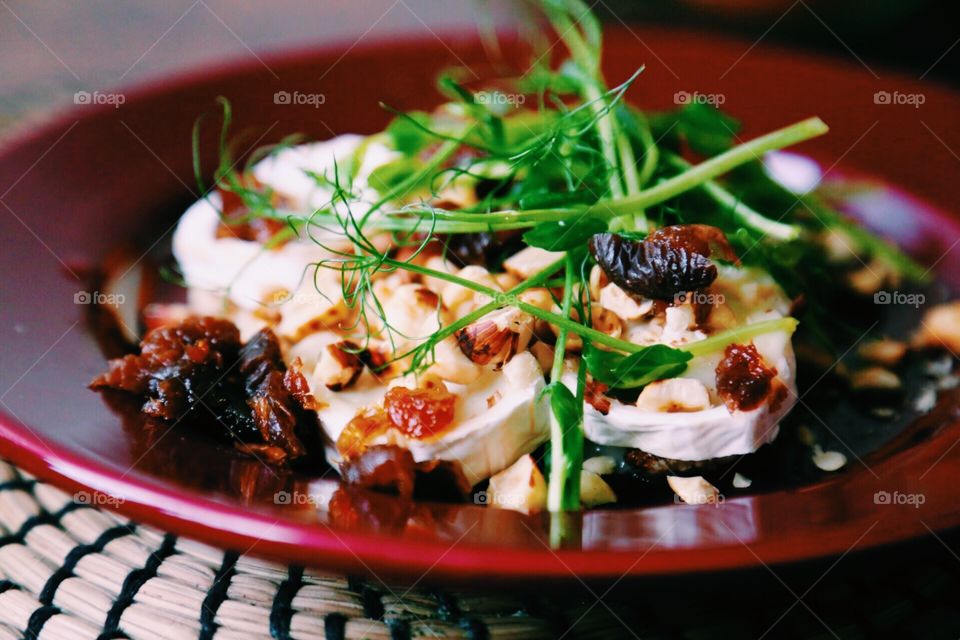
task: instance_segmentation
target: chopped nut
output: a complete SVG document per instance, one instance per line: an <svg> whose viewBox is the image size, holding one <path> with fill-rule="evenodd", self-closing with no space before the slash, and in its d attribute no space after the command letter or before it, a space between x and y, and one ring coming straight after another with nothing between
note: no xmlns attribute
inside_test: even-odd
<svg viewBox="0 0 960 640"><path fill-rule="evenodd" d="M446 282L440 290L443 303L453 314L455 318L460 318L484 304L491 302L489 297L457 284ZM457 276L497 291L501 292L502 288L495 278L483 267L471 265L458 270Z"/></svg>
<svg viewBox="0 0 960 640"><path fill-rule="evenodd" d="M609 282L609 280L599 265L594 265L591 270L589 278L589 289L591 300L598 301L600 298L601 291Z"/></svg>
<svg viewBox="0 0 960 640"><path fill-rule="evenodd" d="M591 306L592 328L615 338L619 338L623 331L623 323L619 317L614 313L600 306ZM582 347L582 340L578 335L568 332L566 343L566 350L579 351ZM550 328L555 335L559 335L559 328L551 323ZM553 313L562 314L562 310L554 304ZM571 310L571 317L576 319L579 317L576 310Z"/></svg>
<svg viewBox="0 0 960 640"><path fill-rule="evenodd" d="M888 283L893 284L896 282L896 274L893 273L888 265L882 261L875 259L868 264L848 275L848 283L855 291L865 296L869 296L875 293Z"/></svg>
<svg viewBox="0 0 960 640"><path fill-rule="evenodd" d="M584 470L592 472L598 475L607 475L613 473L616 467L616 461L611 456L595 456L585 460L582 466Z"/></svg>
<svg viewBox="0 0 960 640"><path fill-rule="evenodd" d="M624 320L633 320L647 315L652 311L654 304L653 299L644 299L639 302L615 284L611 283L601 289L599 295L599 305L611 311Z"/></svg>
<svg viewBox="0 0 960 640"><path fill-rule="evenodd" d="M482 368L465 356L454 337L448 337L436 345L434 349L434 360L429 369L429 373L447 381L459 384L469 384L482 374Z"/></svg>
<svg viewBox="0 0 960 640"><path fill-rule="evenodd" d="M597 474L587 470L582 470L580 478L580 490L581 504L587 508L616 502L617 498L610 486Z"/></svg>
<svg viewBox="0 0 960 640"><path fill-rule="evenodd" d="M889 367L896 366L903 358L907 351L907 344L902 342L888 339L863 342L858 348L858 354L863 358L873 363Z"/></svg>
<svg viewBox="0 0 960 640"><path fill-rule="evenodd" d="M503 266L506 271L523 280L529 278L562 258L564 254L560 252L552 252L536 247L529 246L504 261Z"/></svg>
<svg viewBox="0 0 960 640"><path fill-rule="evenodd" d="M917 397L914 402L914 409L920 413L927 413L935 407L937 402L937 389L933 386L924 386Z"/></svg>
<svg viewBox="0 0 960 640"><path fill-rule="evenodd" d="M479 320L457 331L455 335L459 346L464 355L476 364L485 365L492 363L499 367L518 352L524 350L532 335L532 317L513 307L507 307L488 314Z"/></svg>
<svg viewBox="0 0 960 640"><path fill-rule="evenodd" d="M359 346L349 341L342 341L334 344L329 344L322 350L313 374L314 378L333 391L341 391L354 384L361 374L364 367L363 360Z"/></svg>
<svg viewBox="0 0 960 640"><path fill-rule="evenodd" d="M528 350L533 354L540 366L544 370L549 370L552 366L554 355L554 348L547 344L541 341L536 341Z"/></svg>
<svg viewBox="0 0 960 640"><path fill-rule="evenodd" d="M705 480L702 476L688 477L668 476L667 479L668 484L675 493L684 503L697 505L710 504L716 504L723 501L717 488Z"/></svg>
<svg viewBox="0 0 960 640"><path fill-rule="evenodd" d="M960 351L960 300L934 306L924 314L920 330L914 336L910 345L915 348L944 348L952 352L956 356Z"/></svg>
<svg viewBox="0 0 960 640"><path fill-rule="evenodd" d="M812 459L815 465L822 470L829 472L836 471L846 465L847 459L845 455L836 451L823 451L819 446L815 446Z"/></svg>
<svg viewBox="0 0 960 640"><path fill-rule="evenodd" d="M541 511L546 507L547 497L547 487L545 479L530 455L523 455L514 464L491 477L486 494L486 503L493 507L513 510L525 513L533 513Z"/></svg>
<svg viewBox="0 0 960 640"><path fill-rule="evenodd" d="M855 390L897 390L901 389L902 385L900 378L894 373L881 367L873 366L855 372L851 375L850 380L851 387Z"/></svg>
<svg viewBox="0 0 960 640"><path fill-rule="evenodd" d="M710 400L708 391L704 384L698 380L690 378L673 378L654 382L644 387L637 400L636 405L640 409L653 412L691 412L704 410L710 408Z"/></svg>

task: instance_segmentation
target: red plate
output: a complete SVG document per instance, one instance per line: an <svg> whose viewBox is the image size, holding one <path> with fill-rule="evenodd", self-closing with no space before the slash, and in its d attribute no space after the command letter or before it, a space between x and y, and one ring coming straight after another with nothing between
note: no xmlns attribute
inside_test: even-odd
<svg viewBox="0 0 960 640"><path fill-rule="evenodd" d="M555 552L548 547L550 519L472 506L421 505L407 511L393 503L353 528L330 527L314 510L259 506L237 498L238 488L261 493L282 485L251 477L249 467L208 464L203 450L188 463L151 452L135 466L145 447L127 438L118 419L85 384L104 367L104 355L82 321L84 307L74 304L74 294L84 287L69 272L78 265L96 265L111 248L133 239L147 247L196 196L191 173L190 128L199 113L212 110L219 94L232 100L239 130L271 141L297 131L319 139L341 132L377 130L388 120L380 101L401 109L428 108L439 101L433 82L437 69L457 61L446 47L432 40L377 43L292 53L257 62L224 65L126 91L123 105L83 105L4 145L0 153L2 252L0 453L29 471L141 521L216 544L292 562L342 569L444 577L607 577L716 569L804 559L902 540L960 524L960 507L954 489L960 470L958 396L954 393L897 445L812 486L727 500L721 507L676 505L586 513L572 525L579 532L571 546ZM886 73L879 79L856 61L822 60L748 44L671 31L641 32L611 31L605 53L610 79L623 79L639 64L647 65L631 96L644 107L671 107L677 92L723 95L723 107L747 123L746 138L817 113L832 126L832 133L801 150L891 181L918 199L873 220L907 247L923 254L955 289L960 271L960 252L948 251L960 236L956 220L938 212L960 201L956 148L960 150L960 130L954 126L960 98L946 90ZM325 94L324 104L277 104L276 91ZM921 506L877 504L876 492L924 495ZM483 53L476 41L459 39L457 58L481 64ZM908 95L923 95L923 105L897 104ZM192 489L169 478L188 479Z"/></svg>

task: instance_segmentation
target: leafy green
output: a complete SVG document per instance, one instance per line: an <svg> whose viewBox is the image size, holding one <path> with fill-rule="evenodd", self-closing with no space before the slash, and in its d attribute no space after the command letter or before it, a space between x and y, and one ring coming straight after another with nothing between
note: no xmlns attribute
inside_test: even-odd
<svg viewBox="0 0 960 640"><path fill-rule="evenodd" d="M693 357L689 352L657 344L627 355L590 346L584 350L583 360L594 379L611 387L625 389L641 387L658 380L679 375L687 368L687 364Z"/></svg>
<svg viewBox="0 0 960 640"><path fill-rule="evenodd" d="M386 130L393 143L393 147L399 152L405 155L410 156L417 154L434 140L424 129L430 124L430 116L426 113L419 111L414 111L398 116L391 121Z"/></svg>
<svg viewBox="0 0 960 640"><path fill-rule="evenodd" d="M551 437L551 468L549 492L548 498L552 511L580 509L580 475L583 457L583 405L563 383L554 380L546 389L549 394L551 413L551 429L558 437Z"/></svg>

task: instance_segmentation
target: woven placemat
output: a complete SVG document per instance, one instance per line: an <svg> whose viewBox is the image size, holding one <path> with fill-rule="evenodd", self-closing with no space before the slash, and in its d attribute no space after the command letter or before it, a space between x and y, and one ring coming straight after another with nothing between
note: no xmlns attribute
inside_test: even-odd
<svg viewBox="0 0 960 640"><path fill-rule="evenodd" d="M70 496L0 460L0 638L104 639L108 638L163 639L196 638L408 638L415 637L476 638L618 637L628 632L612 611L586 601L576 602L524 596L503 591L444 591L334 576L237 555L132 522L114 513L75 502Z"/></svg>
<svg viewBox="0 0 960 640"><path fill-rule="evenodd" d="M960 559L953 550L960 536L945 535L864 555L852 554L794 570L767 567L736 573L669 578L594 587L572 579L561 584L510 588L434 588L417 582L412 585L330 575L228 552L132 522L112 512L76 502L71 496L0 460L0 639L143 639L338 638L361 639L451 638L496 639L563 638L711 639L716 638L960 638Z"/></svg>

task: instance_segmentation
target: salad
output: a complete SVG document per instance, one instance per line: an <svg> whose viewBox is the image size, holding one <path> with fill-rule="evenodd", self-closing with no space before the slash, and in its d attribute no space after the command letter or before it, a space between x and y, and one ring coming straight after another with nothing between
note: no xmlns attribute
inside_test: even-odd
<svg viewBox="0 0 960 640"><path fill-rule="evenodd" d="M344 134L319 143L288 139L237 162L230 151L231 105L221 100L220 164L208 186L197 161L197 179L206 195L181 216L172 249L187 303L152 305L143 318L148 329L138 351L117 359L91 386L135 396L149 418L190 428L268 464L320 475L330 464L347 484L412 496L470 499L523 511L568 511L625 501L610 478L627 468L668 484L684 502L709 501L717 491L699 472L755 452L778 437L780 422L798 404L798 351L833 362L856 338L830 301L873 294L885 286L927 280L927 270L841 214L815 188L795 186L775 169L798 158L778 151L828 133L827 125L814 116L744 142L735 118L698 102L669 112L644 112L624 100L644 69L611 85L601 72L602 28L581 0L544 0L539 7L568 52L560 62L532 45L531 64L519 74L473 86L455 68L438 80L447 101L430 111L396 112L387 129L370 135ZM944 346L950 318L920 339L922 346ZM901 347L870 341L875 357L889 361Z"/></svg>

